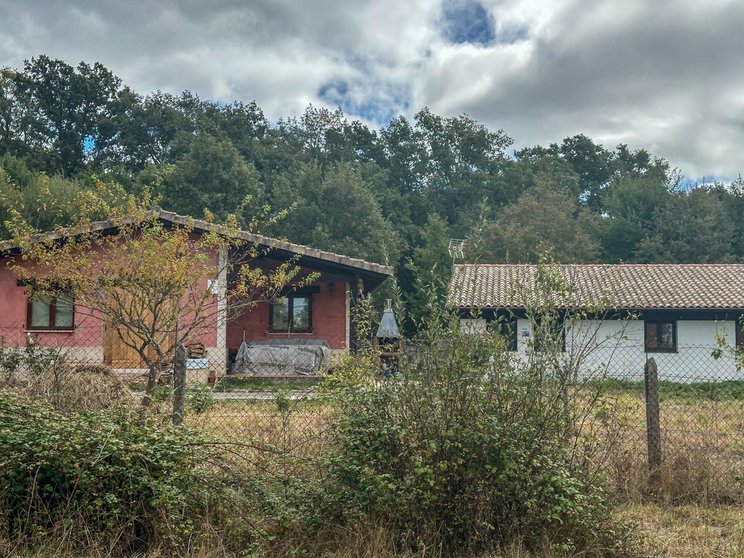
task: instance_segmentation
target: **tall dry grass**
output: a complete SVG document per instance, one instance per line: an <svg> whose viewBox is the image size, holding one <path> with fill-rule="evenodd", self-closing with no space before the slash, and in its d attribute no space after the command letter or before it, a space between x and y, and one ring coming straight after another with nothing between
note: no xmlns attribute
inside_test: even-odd
<svg viewBox="0 0 744 558"><path fill-rule="evenodd" d="M744 405L741 401L674 398L661 398L664 461L652 486L647 465L644 403L642 393L608 393L606 405L592 416L589 429L597 445L595 456L611 490L611 496L620 507L618 518L635 522L644 537L642 553L649 556L717 558L727 556L744 556L744 510L732 504L744 503L744 489L739 477L744 461ZM203 414L188 414L187 423L219 436L225 443L234 445L233 459L228 465L236 475L260 471L276 475L316 475L311 463L327 448L331 408L314 401L297 401L283 407L275 401L219 401ZM25 395L49 400L66 410L94 409L134 401L126 385L106 370L69 367L54 374L46 372L22 388ZM331 528L317 535L311 554L332 557L378 557L408 556L397 552L391 535L380 525L360 524L352 528ZM225 558L235 556L221 540L214 525L214 536L195 543L186 556L197 558ZM50 534L49 543L32 556L42 558L80 556L80 548L69 548L63 532ZM257 556L293 556L297 551L288 542L286 546L276 543L255 550ZM506 558L541 558L557 555L547 544L543 553L529 554L516 545L498 556ZM84 554L94 558L111 555L112 549L91 547ZM0 555L14 556L13 546L0 540ZM416 556L439 556L436 548L425 548ZM158 558L165 555L156 548L142 558Z"/></svg>
<svg viewBox="0 0 744 558"><path fill-rule="evenodd" d="M668 397L661 400L660 413L662 452L662 465L653 472L649 470L645 410L643 394L611 395L611 403L603 416L593 418L595 423L591 429L601 447L599 464L608 481L612 496L616 501L638 503L650 501L670 505L695 503L700 505L744 503L744 485L740 474L744 465L744 409L741 402L728 400L714 401L701 398L687 399Z"/></svg>
<svg viewBox="0 0 744 558"><path fill-rule="evenodd" d="M739 506L711 506L689 505L671 506L660 504L647 503L623 505L618 511L618 517L633 522L643 539L642 551L645 556L664 558L731 558L744 556L744 510Z"/></svg>

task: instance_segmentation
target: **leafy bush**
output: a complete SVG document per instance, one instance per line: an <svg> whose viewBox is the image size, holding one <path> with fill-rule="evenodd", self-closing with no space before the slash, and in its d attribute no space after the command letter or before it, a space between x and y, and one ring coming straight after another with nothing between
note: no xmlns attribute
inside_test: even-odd
<svg viewBox="0 0 744 558"><path fill-rule="evenodd" d="M57 349L41 347L33 343L31 339L27 339L24 347L6 347L4 344L0 345L0 370L6 382L12 382L20 372L27 372L34 376L38 376L47 371L52 364L56 361L59 355Z"/></svg>
<svg viewBox="0 0 744 558"><path fill-rule="evenodd" d="M611 554L621 541L610 522L610 508L581 450L574 406L576 394L569 394L568 376L548 349L523 361L507 351L501 337L461 335L455 327L435 328L417 342L417 348L402 360L397 376L383 379L374 354L349 360L337 369L335 398L339 408L335 431L336 455L330 468L342 512L386 520L389 528L399 535L399 542L409 547L436 546L452 554L520 544L528 548L545 548L546 543L568 553L590 550L598 555Z"/></svg>
<svg viewBox="0 0 744 558"><path fill-rule="evenodd" d="M210 387L202 383L196 383L187 388L187 400L189 409L198 414L206 412L214 403L214 397Z"/></svg>
<svg viewBox="0 0 744 558"><path fill-rule="evenodd" d="M175 549L183 547L211 508L219 509L220 486L209 474L204 463L210 462L200 436L188 429L171 427L123 410L63 414L44 403L24 401L9 393L0 392L0 519L0 538L25 541L34 544L59 534L59 529L72 534L73 542L88 543L116 541L116 547L124 554L156 544Z"/></svg>
<svg viewBox="0 0 744 558"><path fill-rule="evenodd" d="M3 380L6 382L12 382L20 368L22 363L22 353L17 349L0 346L0 371L2 372Z"/></svg>

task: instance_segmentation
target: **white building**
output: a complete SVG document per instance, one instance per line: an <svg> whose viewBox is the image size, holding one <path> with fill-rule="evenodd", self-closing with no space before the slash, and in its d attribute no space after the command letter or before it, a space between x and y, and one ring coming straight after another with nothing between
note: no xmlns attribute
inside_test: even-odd
<svg viewBox="0 0 744 558"><path fill-rule="evenodd" d="M645 361L652 356L658 364L660 379L689 382L704 381L743 380L744 374L729 351L719 358L712 357L719 339L725 339L729 345L744 345L741 320L744 313L744 264L629 264L615 265L585 264L548 266L497 264L457 264L454 268L449 295L449 303L457 309L461 317L461 325L473 333L496 332L506 336L511 349L524 356L534 345L535 308L548 299L566 325L561 330L567 355L593 346L587 353L584 368L602 370L610 376L637 379L641 377Z"/></svg>

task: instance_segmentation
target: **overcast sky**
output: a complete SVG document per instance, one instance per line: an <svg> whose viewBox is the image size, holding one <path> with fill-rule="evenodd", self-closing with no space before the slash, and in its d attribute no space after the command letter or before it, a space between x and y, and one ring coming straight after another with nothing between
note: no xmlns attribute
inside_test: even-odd
<svg viewBox="0 0 744 558"><path fill-rule="evenodd" d="M176 93L186 89L217 101L255 100L270 119L299 114L307 104L343 108L347 115L381 125L397 114L409 116L424 105L441 115L467 114L494 129L502 128L521 146L555 142L581 132L611 148L621 142L666 158L690 179L715 178L729 180L744 170L744 1L734 0L347 0L92 0L0 0L0 66L21 67L24 60L42 53L71 63L100 61L141 94L159 89Z"/></svg>

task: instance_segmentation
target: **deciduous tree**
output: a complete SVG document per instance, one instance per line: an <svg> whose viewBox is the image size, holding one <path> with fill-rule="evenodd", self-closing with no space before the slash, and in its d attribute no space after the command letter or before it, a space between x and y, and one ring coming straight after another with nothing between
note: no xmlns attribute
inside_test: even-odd
<svg viewBox="0 0 744 558"><path fill-rule="evenodd" d="M585 208L579 207L568 194L543 177L537 177L535 186L522 195L516 203L505 208L494 222L485 224L480 230L476 230L469 243L469 257L485 263L537 263L543 253L550 253L555 261L563 263L596 261L599 255L599 246L591 233L596 227L596 218Z"/></svg>
<svg viewBox="0 0 744 558"><path fill-rule="evenodd" d="M94 213L107 212L109 219L101 225L91 224L84 211L74 227L57 231L52 234L39 234L16 214L13 243L22 249L22 260L12 263L11 267L32 293L51 296L72 295L75 305L88 311L92 319L99 319L115 330L120 343L136 352L149 371L143 406L148 406L161 373L169 366L177 346L214 328L233 312L245 311L259 302L273 299L290 284L301 285L316 278L312 275L300 277L300 269L292 260L266 270L258 261L265 253L264 249L243 240L232 219L221 227L190 221L163 223L159 211L149 211L134 201L122 208L108 206L100 197L86 196L81 205ZM216 295L207 285L222 284Z"/></svg>

